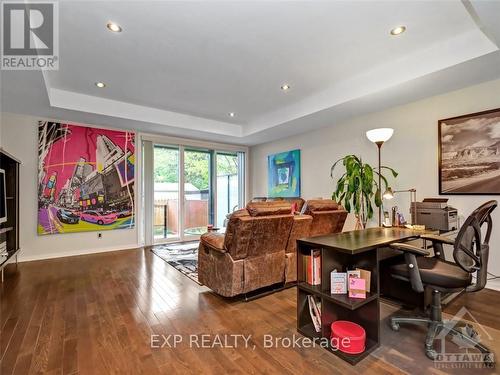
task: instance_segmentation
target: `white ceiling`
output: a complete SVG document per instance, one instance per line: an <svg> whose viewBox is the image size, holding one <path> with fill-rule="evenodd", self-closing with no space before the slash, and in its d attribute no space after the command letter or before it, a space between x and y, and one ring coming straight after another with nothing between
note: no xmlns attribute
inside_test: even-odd
<svg viewBox="0 0 500 375"><path fill-rule="evenodd" d="M500 25L500 2L420 1L245 2L91 1L60 1L60 69L41 76L38 72L2 72L2 110L169 134L247 144L255 144L325 126L349 117L487 80L500 78ZM110 33L105 26L111 19L123 27L123 33ZM390 29L401 24L408 26L407 32L397 37L389 35ZM284 93L279 87L286 82L292 88ZM102 80L108 87L99 89L93 84ZM236 112L236 118L229 117L227 112Z"/></svg>

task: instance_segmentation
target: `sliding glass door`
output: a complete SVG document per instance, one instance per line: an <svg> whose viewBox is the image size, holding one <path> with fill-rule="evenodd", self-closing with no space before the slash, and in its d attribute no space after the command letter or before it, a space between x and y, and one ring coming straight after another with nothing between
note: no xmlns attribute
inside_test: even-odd
<svg viewBox="0 0 500 375"><path fill-rule="evenodd" d="M226 216L235 210L244 206L244 166L245 154L241 152L220 151L179 145L156 144L152 145L153 151L153 212L152 227L154 243L194 240L207 231L207 225L212 225L221 228L225 225Z"/></svg>
<svg viewBox="0 0 500 375"><path fill-rule="evenodd" d="M161 242L165 240L180 240L180 222L179 218L180 208L180 190L179 186L180 180L180 152L178 147L159 145L154 145L154 150L153 154L154 160L154 189L153 230L154 238L155 242Z"/></svg>
<svg viewBox="0 0 500 375"><path fill-rule="evenodd" d="M212 188L211 189L212 163L212 152L204 150L185 149L184 154L184 212L183 227L184 239L196 238L207 231L207 225L213 223Z"/></svg>
<svg viewBox="0 0 500 375"><path fill-rule="evenodd" d="M228 214L244 205L244 199L243 195L244 191L243 166L243 160L244 153L239 152L216 152L216 171L217 179L216 183L217 221L216 226L220 228L224 226L225 220Z"/></svg>

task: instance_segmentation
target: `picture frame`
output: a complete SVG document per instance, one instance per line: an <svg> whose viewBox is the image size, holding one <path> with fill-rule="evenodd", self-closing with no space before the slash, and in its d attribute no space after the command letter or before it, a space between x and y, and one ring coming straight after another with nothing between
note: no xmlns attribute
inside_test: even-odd
<svg viewBox="0 0 500 375"><path fill-rule="evenodd" d="M438 131L439 195L500 195L500 108L438 120Z"/></svg>
<svg viewBox="0 0 500 375"><path fill-rule="evenodd" d="M292 150L269 155L268 156L268 197L300 197L301 191L301 174L300 151L299 149Z"/></svg>
<svg viewBox="0 0 500 375"><path fill-rule="evenodd" d="M38 218L37 231L38 235L48 235L124 229L131 229L135 227L135 146L136 136L135 132L97 127L63 122L39 121L38 126Z"/></svg>

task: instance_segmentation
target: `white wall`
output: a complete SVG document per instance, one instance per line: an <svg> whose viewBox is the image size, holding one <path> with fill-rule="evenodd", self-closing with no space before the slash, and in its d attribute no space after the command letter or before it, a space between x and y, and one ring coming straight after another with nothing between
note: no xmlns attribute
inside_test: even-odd
<svg viewBox="0 0 500 375"><path fill-rule="evenodd" d="M391 127L395 129L393 137L382 147L382 163L397 169L400 174L392 184L395 189L416 188L419 200L425 197L438 197L438 120L442 119L500 107L500 79L394 108L377 113L374 113L339 124L325 124L325 128L275 142L252 147L250 153L251 181L251 196L262 196L267 194L267 155L296 148L301 149L302 173L302 198L331 197L335 182L330 177L330 168L334 161L347 154L357 154L372 165L376 164L376 146L366 139L365 132L370 129L382 127ZM493 213L494 229L490 245L490 272L500 275L500 207ZM449 196L449 204L459 209L459 214L466 217L472 210L485 201L491 199L499 199L499 196ZM409 197L405 194L392 201L387 206L398 205L403 213L409 211Z"/></svg>
<svg viewBox="0 0 500 375"><path fill-rule="evenodd" d="M137 247L137 229L123 229L107 231L102 231L102 238L98 239L97 232L89 232L70 234L61 234L41 236L37 236L37 186L38 148L37 129L38 121L43 119L7 113L1 113L0 130L1 137L0 144L3 148L21 161L20 178L20 245L21 249L20 260L30 260L56 257L130 248Z"/></svg>

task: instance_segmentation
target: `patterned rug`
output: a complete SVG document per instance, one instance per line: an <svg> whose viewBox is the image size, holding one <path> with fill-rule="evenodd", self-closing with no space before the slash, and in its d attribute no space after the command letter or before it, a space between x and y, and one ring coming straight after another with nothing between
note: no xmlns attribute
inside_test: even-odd
<svg viewBox="0 0 500 375"><path fill-rule="evenodd" d="M152 248L151 251L165 261L170 265L186 276L200 285L202 285L198 280L198 249L199 241L191 242L177 244L173 244L157 245Z"/></svg>

